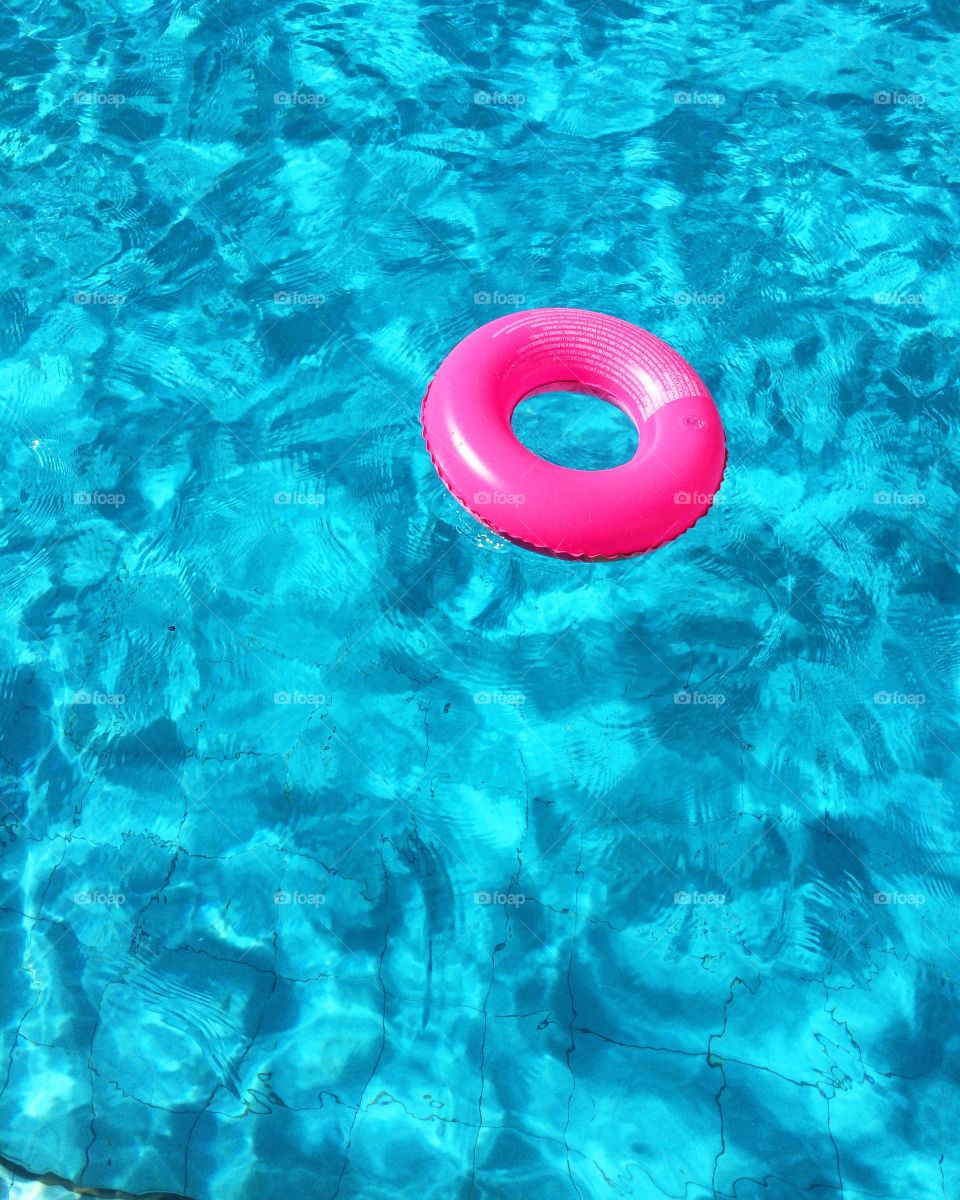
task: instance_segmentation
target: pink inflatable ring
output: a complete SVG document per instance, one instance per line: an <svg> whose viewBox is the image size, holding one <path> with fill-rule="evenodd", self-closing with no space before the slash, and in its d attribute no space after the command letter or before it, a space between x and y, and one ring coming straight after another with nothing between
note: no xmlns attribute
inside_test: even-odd
<svg viewBox="0 0 960 1200"><path fill-rule="evenodd" d="M707 512L722 481L726 460L725 436L717 408L703 382L679 354L651 334L619 318L583 310L550 308L506 315L479 328L458 344L442 363L427 390L422 407L423 432L434 466L454 498L491 530L529 549L567 559L609 560L648 552L681 535ZM520 442L510 426L514 411L523 400L539 392L560 390L595 395L616 405L632 419L639 433L637 452L628 463L597 471L567 469L539 458Z"/></svg>

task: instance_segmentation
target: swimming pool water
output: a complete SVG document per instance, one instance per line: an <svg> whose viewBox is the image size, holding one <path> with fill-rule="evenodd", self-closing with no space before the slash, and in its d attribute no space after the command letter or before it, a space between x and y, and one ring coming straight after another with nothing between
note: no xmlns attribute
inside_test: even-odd
<svg viewBox="0 0 960 1200"><path fill-rule="evenodd" d="M3 648L0 1159L26 1197L36 1177L114 1195L167 1193L205 1200L601 1198L957 1197L957 1040L957 258L960 17L946 0L913 4L784 2L654 5L617 0L498 4L15 0L0 13L3 280L0 286ZM491 316L545 304L581 306L626 317L675 345L711 386L728 430L729 466L716 508L683 538L644 559L596 566L551 561L502 543L473 523L440 485L420 439L419 400L445 352ZM566 450L590 440L575 403L555 434Z"/></svg>

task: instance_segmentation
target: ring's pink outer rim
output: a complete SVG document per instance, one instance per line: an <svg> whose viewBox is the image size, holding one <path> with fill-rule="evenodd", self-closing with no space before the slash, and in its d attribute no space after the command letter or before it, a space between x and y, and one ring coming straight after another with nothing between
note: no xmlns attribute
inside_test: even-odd
<svg viewBox="0 0 960 1200"><path fill-rule="evenodd" d="M548 309L509 314L474 330L445 358L427 388L420 411L423 435L433 465L447 490L472 516L499 536L530 550L567 560L610 561L651 552L692 528L709 510L725 474L727 452L720 414L704 384L677 352L634 324L584 310ZM586 368L579 387L570 380L550 381L546 376L568 374L572 361L540 365L540 375L528 373L521 388L502 387L503 361L524 344L524 331L498 345L496 339L520 318L548 317L555 324L565 318L593 319L618 332L636 353L638 369L643 369L646 348L659 357L659 365L696 393L667 400L647 414L609 378L600 383ZM630 462L606 471L578 471L547 462L523 447L508 425L515 406L535 390L580 390L597 393L624 409L638 427L638 451ZM539 502L540 519L518 507L511 510L475 500L490 488L533 490ZM693 502L670 506L668 492L695 495ZM564 508L578 527L569 538L564 523ZM586 529L583 509L586 504L591 514ZM503 474L497 471L505 457L510 459ZM646 506L643 492L652 497Z"/></svg>

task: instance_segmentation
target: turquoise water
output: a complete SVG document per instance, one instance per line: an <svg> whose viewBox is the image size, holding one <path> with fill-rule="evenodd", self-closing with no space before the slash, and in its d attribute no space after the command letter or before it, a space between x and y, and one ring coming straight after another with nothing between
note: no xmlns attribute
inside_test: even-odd
<svg viewBox="0 0 960 1200"><path fill-rule="evenodd" d="M947 0L924 3L491 4L33 2L2 8L0 386L7 449L2 469L2 806L0 1159L15 1175L112 1192L255 1200L430 1200L936 1198L960 1196L957 851L957 270L960 17ZM646 559L594 566L551 561L502 543L474 524L440 485L421 442L418 405L438 361L466 333L505 311L547 305L583 306L631 319L677 347L712 388L726 425L730 462L718 504L692 531ZM545 410L566 449L590 453L591 422L574 403Z"/></svg>

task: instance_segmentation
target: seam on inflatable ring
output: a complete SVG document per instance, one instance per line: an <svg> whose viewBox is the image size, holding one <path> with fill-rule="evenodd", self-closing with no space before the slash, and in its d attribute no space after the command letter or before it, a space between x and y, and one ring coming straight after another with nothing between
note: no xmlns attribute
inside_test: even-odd
<svg viewBox="0 0 960 1200"><path fill-rule="evenodd" d="M578 554L554 550L544 543L519 538L478 515L453 486L451 481L443 470L432 449L424 417L426 402L433 380L422 399L420 420L423 438L432 463L441 481L451 496L477 523L490 530L505 541L548 556L569 561L598 562L617 562L651 553L674 541L692 528L704 518L713 506L714 500L723 484L729 456L725 446L725 456L720 478L706 510L689 525L676 533L639 552L628 552L607 556L593 556L586 553Z"/></svg>

